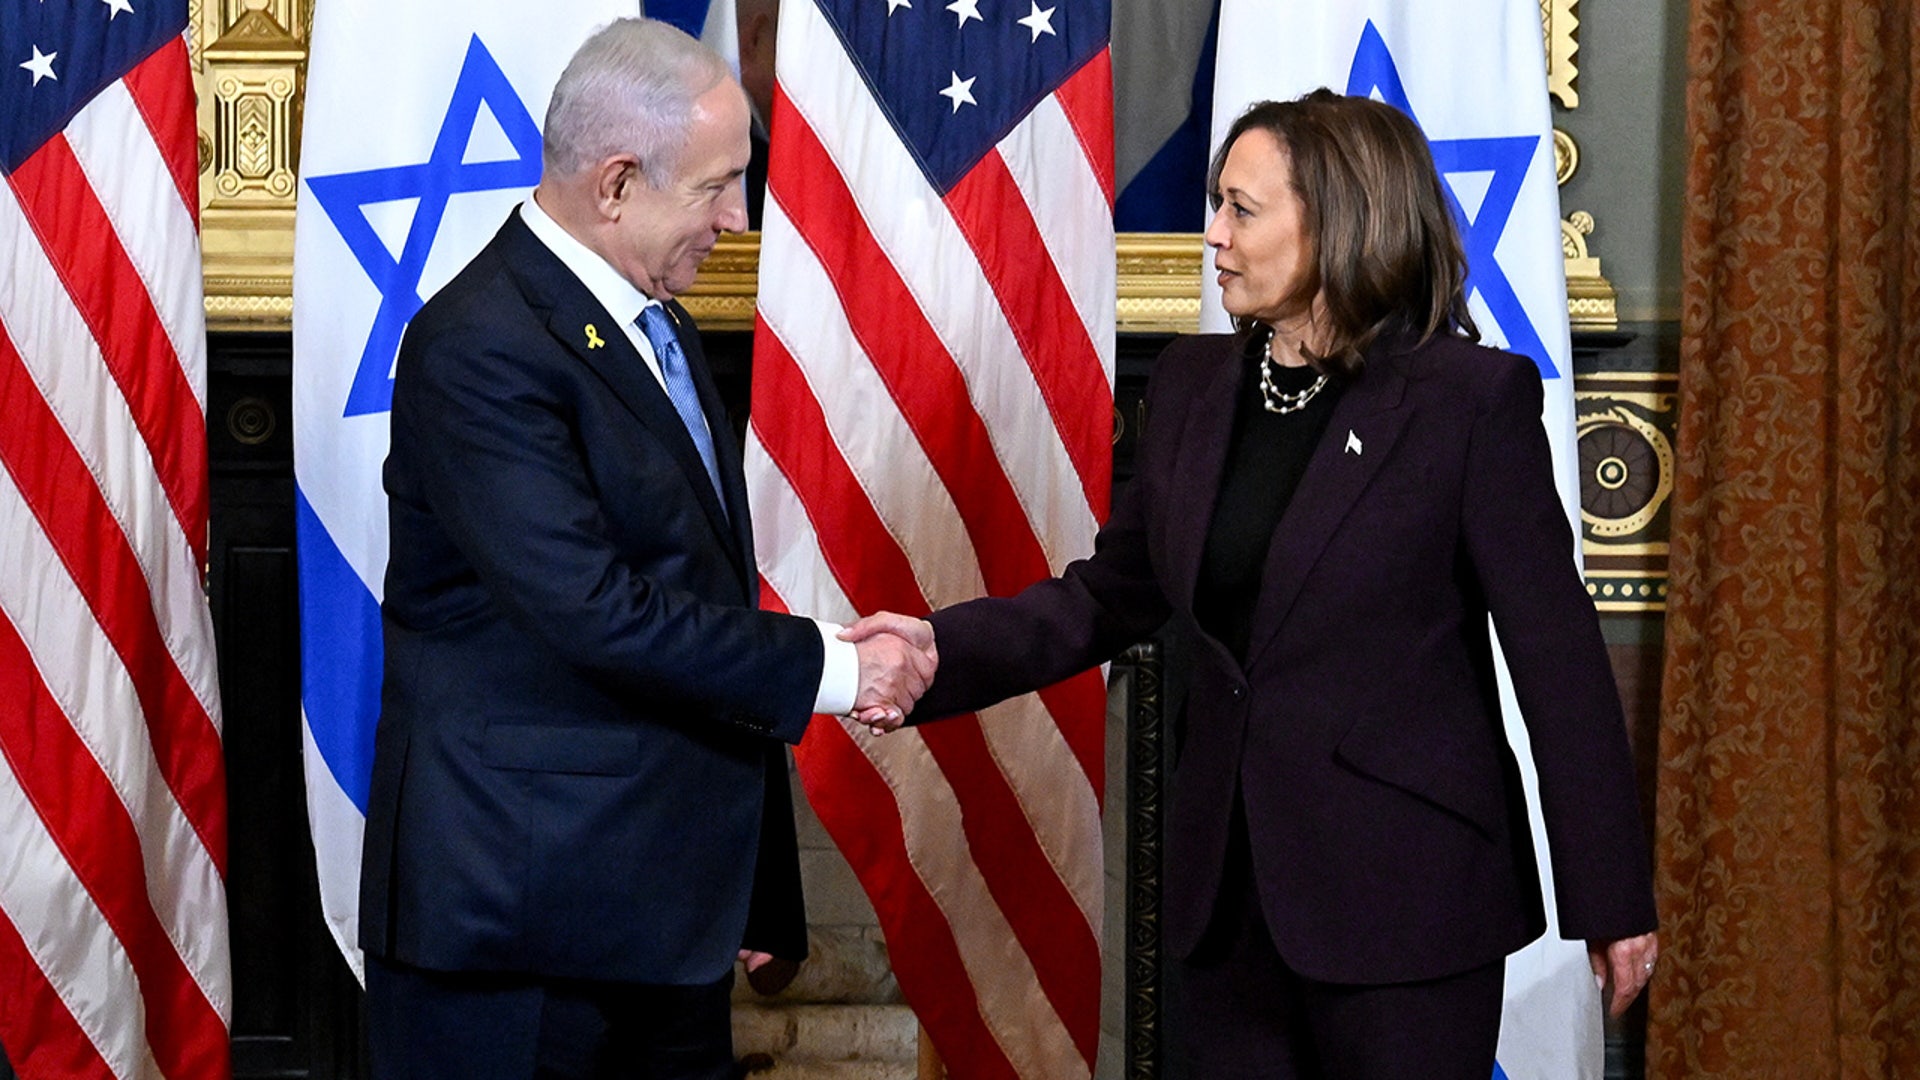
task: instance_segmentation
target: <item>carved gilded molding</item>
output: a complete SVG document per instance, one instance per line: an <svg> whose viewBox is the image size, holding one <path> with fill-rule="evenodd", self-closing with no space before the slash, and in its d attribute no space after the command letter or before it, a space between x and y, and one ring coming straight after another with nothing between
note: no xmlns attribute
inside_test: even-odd
<svg viewBox="0 0 1920 1080"><path fill-rule="evenodd" d="M735 236L723 236L702 266L694 285L679 298L703 330L752 330L754 319L760 235L756 231Z"/></svg>
<svg viewBox="0 0 1920 1080"><path fill-rule="evenodd" d="M1592 215L1584 211L1575 211L1561 221L1571 329L1609 331L1618 328L1617 290L1602 274L1599 259L1589 252L1587 239L1597 227ZM1578 71L1574 58L1579 46L1575 31L1579 24L1575 10L1580 0L1540 0L1546 51L1550 96L1568 111L1580 107L1576 83ZM1570 135L1557 127L1553 131L1557 182L1563 189L1580 165L1578 146Z"/></svg>
<svg viewBox="0 0 1920 1080"><path fill-rule="evenodd" d="M1572 330L1617 330L1617 289L1603 276L1599 259L1590 253L1586 239L1596 227L1593 217L1585 211L1575 211L1561 222L1561 227L1570 324ZM1563 188L1579 167L1579 149L1569 134L1557 128L1554 132L1557 183Z"/></svg>
<svg viewBox="0 0 1920 1080"><path fill-rule="evenodd" d="M298 138L311 0L192 0L189 13L192 29L190 55L197 79L202 237L207 318L210 330L290 328L294 205L297 186Z"/></svg>
<svg viewBox="0 0 1920 1080"><path fill-rule="evenodd" d="M1568 109L1578 108L1579 100L1575 84L1578 72L1573 58L1579 47L1575 32L1579 24L1575 10L1580 0L1540 0L1540 5L1547 58L1550 94Z"/></svg>
<svg viewBox="0 0 1920 1080"><path fill-rule="evenodd" d="M1130 233L1118 237L1117 324L1120 333L1194 332L1199 324L1204 244L1196 234Z"/></svg>
<svg viewBox="0 0 1920 1080"><path fill-rule="evenodd" d="M1600 611L1643 612L1663 610L1668 588L1669 518L1676 468L1674 444L1679 398L1676 372L1599 371L1575 377L1578 472L1587 588Z"/></svg>

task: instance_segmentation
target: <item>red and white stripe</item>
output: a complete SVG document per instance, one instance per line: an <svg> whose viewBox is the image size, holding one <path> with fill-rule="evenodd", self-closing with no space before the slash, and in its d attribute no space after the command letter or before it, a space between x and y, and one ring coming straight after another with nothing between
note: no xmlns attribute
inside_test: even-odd
<svg viewBox="0 0 1920 1080"><path fill-rule="evenodd" d="M747 465L761 569L770 603L837 621L883 608L915 614L983 594L1007 595L1085 555L1108 508L1114 323L1110 68L1104 51L1035 109L944 200L932 190L870 96L833 30L812 3L783 8L769 195L765 212ZM1100 829L1105 693L1098 671L1065 683L980 713L874 740L851 723L816 722L797 755L810 800L874 899L900 984L955 1078L1091 1076L1098 1036L1103 877Z"/></svg>
<svg viewBox="0 0 1920 1080"><path fill-rule="evenodd" d="M8 839L0 889L0 1039L22 1076L211 1078L228 1074L231 991L224 886L225 786L212 629L201 581L207 555L206 356L197 217L197 154L185 40L174 38L100 95L0 185L0 443L0 835Z"/></svg>

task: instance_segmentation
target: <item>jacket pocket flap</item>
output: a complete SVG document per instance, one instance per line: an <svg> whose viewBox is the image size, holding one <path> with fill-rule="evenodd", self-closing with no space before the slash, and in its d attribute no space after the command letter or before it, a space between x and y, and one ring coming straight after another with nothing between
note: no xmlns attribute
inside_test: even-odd
<svg viewBox="0 0 1920 1080"><path fill-rule="evenodd" d="M616 728L500 723L489 725L483 733L481 759L487 766L503 769L598 775L629 775L638 770L640 753L638 732Z"/></svg>
<svg viewBox="0 0 1920 1080"><path fill-rule="evenodd" d="M1473 732L1450 729L1444 722L1419 725L1396 722L1368 714L1357 720L1336 747L1336 758L1363 775L1401 789L1466 821L1491 839L1500 835L1506 817L1503 774L1496 748L1475 738Z"/></svg>

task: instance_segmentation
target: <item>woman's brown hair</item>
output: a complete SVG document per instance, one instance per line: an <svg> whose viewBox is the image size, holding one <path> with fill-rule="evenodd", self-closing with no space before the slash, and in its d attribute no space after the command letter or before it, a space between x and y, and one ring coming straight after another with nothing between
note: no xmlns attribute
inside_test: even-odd
<svg viewBox="0 0 1920 1080"><path fill-rule="evenodd" d="M1366 350L1384 334L1416 333L1421 341L1443 332L1478 341L1480 336L1466 303L1467 262L1456 224L1423 133L1411 119L1391 106L1367 98L1343 96L1322 87L1290 102L1257 102L1235 121L1212 161L1208 192L1216 210L1222 199L1218 180L1229 151L1242 134L1255 129L1271 133L1289 156L1293 185L1305 208L1307 232L1313 241L1315 273L1306 288L1320 291L1328 323L1323 354L1312 357L1326 370L1350 376L1360 371Z"/></svg>

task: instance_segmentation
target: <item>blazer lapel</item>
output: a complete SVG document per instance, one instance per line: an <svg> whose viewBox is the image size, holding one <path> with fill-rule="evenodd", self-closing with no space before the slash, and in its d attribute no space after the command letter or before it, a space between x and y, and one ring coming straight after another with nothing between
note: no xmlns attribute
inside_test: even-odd
<svg viewBox="0 0 1920 1080"><path fill-rule="evenodd" d="M1321 558L1336 529L1386 461L1405 427L1406 411L1400 408L1405 388L1405 376L1394 358L1375 350L1361 376L1346 388L1271 541L1250 633L1247 660L1249 669L1276 636L1314 564Z"/></svg>
<svg viewBox="0 0 1920 1080"><path fill-rule="evenodd" d="M625 407L666 446L680 469L686 474L717 536L738 561L737 541L689 433L659 382L649 373L623 328L550 250L531 233L515 212L501 231L501 240L508 245L508 265L516 267L531 304L548 311L548 330L563 347L597 374ZM702 387L703 408L713 393L702 363L691 364ZM731 440L730 428L714 427L716 447ZM682 349L688 349L690 360L700 357L696 341L690 349L682 323ZM675 321L685 320L684 312L678 312Z"/></svg>
<svg viewBox="0 0 1920 1080"><path fill-rule="evenodd" d="M757 570L753 564L754 552L742 451L718 388L712 377L696 328L690 316L677 301L668 301L665 306L674 324L689 363L714 445L717 469L722 487L726 509L725 522L733 556L747 594L749 606L758 606ZM703 478L705 471L688 439L688 445Z"/></svg>
<svg viewBox="0 0 1920 1080"><path fill-rule="evenodd" d="M1244 336L1234 335L1225 361L1205 384L1192 406L1187 430L1181 440L1170 485L1168 552L1171 594L1168 598L1177 610L1191 611L1206 541L1219 494L1234 423L1236 394L1241 384Z"/></svg>

